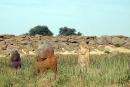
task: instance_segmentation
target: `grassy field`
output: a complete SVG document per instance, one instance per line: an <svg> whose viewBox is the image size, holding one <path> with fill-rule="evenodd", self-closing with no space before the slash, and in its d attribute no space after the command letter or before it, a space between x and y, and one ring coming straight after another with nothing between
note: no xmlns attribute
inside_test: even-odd
<svg viewBox="0 0 130 87"><path fill-rule="evenodd" d="M130 77L130 75L128 71L128 63L130 60L130 55L126 54L121 54L115 55L107 54L105 55L99 56L93 55L90 60L88 72L81 80L80 76L79 67L77 63L77 56L73 55L57 55L58 66L57 79L58 80L54 80L54 74L49 70L44 74L43 75L39 74L34 76L33 73L34 69L33 69L32 65L34 61L34 57L32 56L26 56L22 57L22 68L18 71L12 70L9 66L9 59L7 58L0 58L0 87L51 87L52 85L55 87L130 87L129 83Z"/></svg>

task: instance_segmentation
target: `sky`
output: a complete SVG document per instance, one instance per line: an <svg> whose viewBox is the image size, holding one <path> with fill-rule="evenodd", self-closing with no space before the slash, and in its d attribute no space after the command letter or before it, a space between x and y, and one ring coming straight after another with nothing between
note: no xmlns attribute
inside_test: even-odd
<svg viewBox="0 0 130 87"><path fill-rule="evenodd" d="M78 31L80 32L84 35L89 36L93 36L112 35L119 35L130 36L130 0L0 0L0 34L13 34L18 35L26 33L32 28L38 25L45 25L56 35L58 34L59 30L60 27L64 27L65 26L71 28L75 28L78 33Z"/></svg>

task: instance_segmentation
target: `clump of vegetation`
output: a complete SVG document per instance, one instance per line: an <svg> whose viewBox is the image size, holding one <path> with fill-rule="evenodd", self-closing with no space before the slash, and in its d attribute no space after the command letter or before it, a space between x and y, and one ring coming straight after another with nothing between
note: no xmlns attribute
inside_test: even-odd
<svg viewBox="0 0 130 87"><path fill-rule="evenodd" d="M65 27L61 27L59 30L59 35L67 36L71 35L75 35L80 36L83 34L79 32L76 33L76 29L72 28Z"/></svg>
<svg viewBox="0 0 130 87"><path fill-rule="evenodd" d="M107 50L106 50L103 52L109 54L111 52Z"/></svg>
<svg viewBox="0 0 130 87"><path fill-rule="evenodd" d="M119 44L114 44L115 47L121 47L121 45Z"/></svg>
<svg viewBox="0 0 130 87"><path fill-rule="evenodd" d="M57 66L58 71L57 74L58 78L56 82L53 77L53 74L50 69L47 73L42 76L43 75L38 75L40 74L34 76L32 70L33 72L33 68L32 65L34 62L34 57L32 56L25 56L21 58L22 64L22 68L17 73L9 67L9 60L6 58L0 58L0 86L3 87L36 87L40 85L49 85L49 84L53 85L57 87L107 87L105 86L110 87L113 85L116 85L113 87L123 87L130 77L129 73L125 73L128 69L128 63L130 60L130 55L128 54L120 54L111 56L107 54L105 55L100 56L96 55L92 55L90 56L90 60L88 72L84 77L82 80L80 77L79 67L77 63L77 58L79 58L75 55L57 55L57 62L58 62Z"/></svg>
<svg viewBox="0 0 130 87"><path fill-rule="evenodd" d="M29 30L30 31L21 35L33 35L31 36L38 35L49 36L53 36L53 32L47 27L49 26L44 26L38 25L34 27ZM73 35L80 36L83 34L80 32L76 32L76 29L72 28L65 27L61 27L60 29L59 27L59 34L57 35L64 36L68 36Z"/></svg>
<svg viewBox="0 0 130 87"><path fill-rule="evenodd" d="M52 36L53 34L49 29L47 26L43 26L40 25L36 26L30 29L29 34L32 35L38 35L36 34L40 35L47 36Z"/></svg>

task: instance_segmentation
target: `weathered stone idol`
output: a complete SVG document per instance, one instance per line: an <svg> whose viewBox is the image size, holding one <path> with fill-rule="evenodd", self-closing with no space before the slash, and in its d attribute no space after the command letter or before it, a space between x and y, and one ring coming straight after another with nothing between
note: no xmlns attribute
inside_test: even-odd
<svg viewBox="0 0 130 87"><path fill-rule="evenodd" d="M80 69L81 75L86 73L87 71L88 65L89 67L89 62L90 52L88 51L90 51L88 46L85 42L81 42L79 46L80 50L79 48L78 61L78 63L80 67Z"/></svg>
<svg viewBox="0 0 130 87"><path fill-rule="evenodd" d="M52 46L50 44L46 43L45 43L41 45L40 44L36 52L35 62L34 66L38 73L42 73L46 71L47 69L51 69L56 75L57 67L57 63L56 58L54 54L54 50Z"/></svg>
<svg viewBox="0 0 130 87"><path fill-rule="evenodd" d="M11 67L15 69L17 69L21 68L21 60L20 55L17 50L13 50L13 52L12 50L10 54L11 54L10 62L11 60Z"/></svg>

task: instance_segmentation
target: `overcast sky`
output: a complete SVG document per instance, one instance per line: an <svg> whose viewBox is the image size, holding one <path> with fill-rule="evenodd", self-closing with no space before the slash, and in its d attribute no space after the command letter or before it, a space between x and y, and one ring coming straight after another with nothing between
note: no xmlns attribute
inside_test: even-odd
<svg viewBox="0 0 130 87"><path fill-rule="evenodd" d="M71 28L75 28L78 32L79 31L85 35L94 35L98 36L103 35L121 35L130 36L130 0L0 0L0 34L15 34L17 35L22 34L27 32L33 27L37 25L47 25L49 28L55 35L58 34L59 28L62 27L66 26Z"/></svg>

